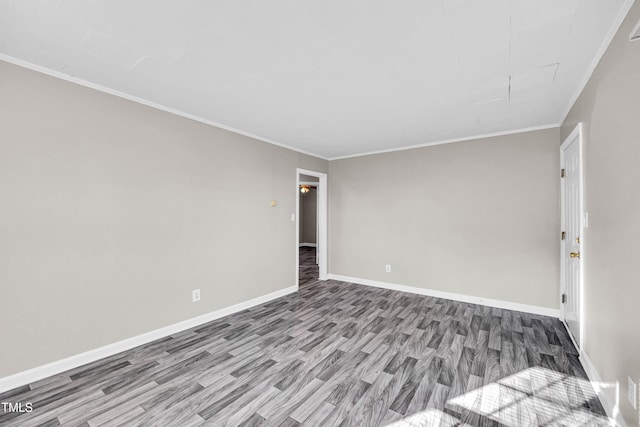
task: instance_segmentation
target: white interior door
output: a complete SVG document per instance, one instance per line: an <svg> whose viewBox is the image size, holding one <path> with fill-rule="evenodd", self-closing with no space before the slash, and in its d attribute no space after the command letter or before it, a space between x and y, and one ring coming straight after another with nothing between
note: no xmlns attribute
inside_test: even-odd
<svg viewBox="0 0 640 427"><path fill-rule="evenodd" d="M562 306L563 318L577 346L581 346L581 333L582 275L582 267L583 257L581 250L583 239L583 222L581 141L581 126L579 125L564 142L561 147L562 179L561 195L562 231L561 257L562 269Z"/></svg>

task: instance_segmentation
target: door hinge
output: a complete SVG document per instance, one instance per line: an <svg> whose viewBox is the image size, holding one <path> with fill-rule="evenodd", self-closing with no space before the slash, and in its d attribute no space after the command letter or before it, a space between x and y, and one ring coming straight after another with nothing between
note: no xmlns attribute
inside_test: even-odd
<svg viewBox="0 0 640 427"><path fill-rule="evenodd" d="M567 296L566 294L562 294L562 304L566 304L567 300Z"/></svg>
<svg viewBox="0 0 640 427"><path fill-rule="evenodd" d="M561 178L564 178L565 176L565 170L563 167L561 170Z"/></svg>
<svg viewBox="0 0 640 427"><path fill-rule="evenodd" d="M566 232L564 231L562 231L561 234L561 240L565 240L566 236Z"/></svg>

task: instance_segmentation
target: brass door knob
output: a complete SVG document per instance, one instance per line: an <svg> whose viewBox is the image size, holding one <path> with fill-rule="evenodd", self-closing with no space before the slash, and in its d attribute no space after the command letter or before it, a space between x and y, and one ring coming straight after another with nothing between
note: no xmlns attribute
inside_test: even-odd
<svg viewBox="0 0 640 427"><path fill-rule="evenodd" d="M573 258L580 258L580 252L570 252L570 257Z"/></svg>

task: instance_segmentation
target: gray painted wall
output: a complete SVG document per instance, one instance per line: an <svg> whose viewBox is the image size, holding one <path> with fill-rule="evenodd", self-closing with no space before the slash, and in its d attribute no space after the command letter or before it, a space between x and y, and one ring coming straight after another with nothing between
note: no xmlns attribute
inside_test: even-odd
<svg viewBox="0 0 640 427"><path fill-rule="evenodd" d="M0 61L0 298L0 323L3 327L0 377L76 354L295 285L295 224L289 216L295 212L295 167L326 172L327 162L76 85ZM201 288L202 301L191 303L191 289ZM275 208L269 207L272 199L278 202Z"/></svg>
<svg viewBox="0 0 640 427"><path fill-rule="evenodd" d="M317 190L311 187L311 191L305 195L301 194L300 197L300 215L299 228L300 226L299 239L299 243L316 243L317 199ZM299 181L304 182L320 182L317 177L301 174L299 175Z"/></svg>
<svg viewBox="0 0 640 427"><path fill-rule="evenodd" d="M559 305L559 131L552 129L334 161L329 164L329 239L330 273L557 309ZM385 264L392 264L392 273L385 273Z"/></svg>
<svg viewBox="0 0 640 427"><path fill-rule="evenodd" d="M558 130L548 130L330 162L293 152L0 62L0 324L4 325L0 377L127 338L294 284L294 226L289 215L296 210L291 180L296 167L330 173L330 273L340 274L553 308L558 308L559 213ZM635 243L640 239L639 198L640 123L637 96L640 91L640 42L629 43L626 38L640 15L637 2L561 129L563 139L579 121L585 122L586 202L592 224L585 234L585 349L606 381L619 381L623 414L632 425L639 421L624 395L627 375L640 379L640 335L635 328L640 290L635 269ZM193 305L189 297L193 288L202 289L202 302ZM247 249L262 254L250 264L245 263ZM383 273L386 262L393 265L392 273ZM268 206L271 199L279 201L276 209Z"/></svg>
<svg viewBox="0 0 640 427"><path fill-rule="evenodd" d="M584 122L585 208L589 215L589 228L584 231L584 283L585 337L583 346L604 381L618 381L621 386L621 409L629 425L639 425L638 412L627 402L627 377L631 376L637 383L640 379L640 333L637 327L640 319L640 282L637 268L638 258L637 246L640 241L640 108L640 41L628 42L628 36L640 18L640 3L636 2L562 126L562 139L566 137L578 122Z"/></svg>
<svg viewBox="0 0 640 427"><path fill-rule="evenodd" d="M300 228L299 239L300 243L316 243L317 201L317 189L311 188L309 192L305 194L300 194Z"/></svg>
<svg viewBox="0 0 640 427"><path fill-rule="evenodd" d="M300 174L299 179L300 181L305 182L319 182L319 179L316 177L308 175Z"/></svg>

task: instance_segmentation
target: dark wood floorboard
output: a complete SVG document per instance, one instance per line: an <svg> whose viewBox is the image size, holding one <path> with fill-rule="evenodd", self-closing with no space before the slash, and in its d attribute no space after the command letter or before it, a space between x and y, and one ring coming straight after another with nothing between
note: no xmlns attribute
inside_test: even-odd
<svg viewBox="0 0 640 427"><path fill-rule="evenodd" d="M0 412L1 426L83 426L122 425L192 426L202 425L229 426L444 426L607 425L607 419L579 361L577 353L559 319L333 281L319 282L314 248L300 248L300 292L273 301L8 392L0 395L0 402L32 403L32 413Z"/></svg>

